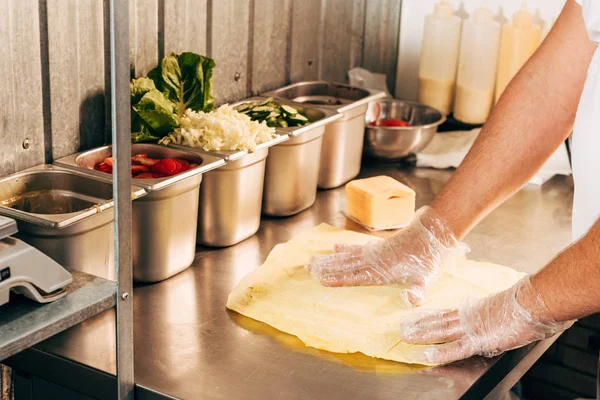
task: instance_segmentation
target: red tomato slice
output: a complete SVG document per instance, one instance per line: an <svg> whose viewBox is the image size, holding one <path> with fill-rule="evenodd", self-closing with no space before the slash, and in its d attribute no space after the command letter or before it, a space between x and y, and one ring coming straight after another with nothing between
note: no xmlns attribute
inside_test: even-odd
<svg viewBox="0 0 600 400"><path fill-rule="evenodd" d="M194 163L190 163L188 169L192 169L198 167L199 165Z"/></svg>
<svg viewBox="0 0 600 400"><path fill-rule="evenodd" d="M179 166L177 173L181 173L187 171L189 168L190 163L186 160L178 159L174 160L178 163L178 168Z"/></svg>
<svg viewBox="0 0 600 400"><path fill-rule="evenodd" d="M169 176L177 173L178 164L174 160L170 159L164 159L160 160L151 167L152 171L153 172Z"/></svg>

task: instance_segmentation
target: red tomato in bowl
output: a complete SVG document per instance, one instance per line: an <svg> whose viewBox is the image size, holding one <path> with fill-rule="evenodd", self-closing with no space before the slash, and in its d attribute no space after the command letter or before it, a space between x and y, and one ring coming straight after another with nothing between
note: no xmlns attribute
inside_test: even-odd
<svg viewBox="0 0 600 400"><path fill-rule="evenodd" d="M385 120L380 120L375 122L373 125L377 126L388 127L410 127L411 125L410 123L401 119L383 119Z"/></svg>

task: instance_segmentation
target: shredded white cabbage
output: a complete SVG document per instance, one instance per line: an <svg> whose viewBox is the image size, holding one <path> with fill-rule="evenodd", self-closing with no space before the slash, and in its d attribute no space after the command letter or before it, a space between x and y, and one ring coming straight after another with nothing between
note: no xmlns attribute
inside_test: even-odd
<svg viewBox="0 0 600 400"><path fill-rule="evenodd" d="M180 119L180 126L162 139L159 143L164 144L172 143L197 148L201 148L206 151L235 150L255 151L257 145L270 140L277 136L275 129L267 126L266 122L252 121L249 116L238 112L226 104L208 113L202 112L196 112L188 109Z"/></svg>

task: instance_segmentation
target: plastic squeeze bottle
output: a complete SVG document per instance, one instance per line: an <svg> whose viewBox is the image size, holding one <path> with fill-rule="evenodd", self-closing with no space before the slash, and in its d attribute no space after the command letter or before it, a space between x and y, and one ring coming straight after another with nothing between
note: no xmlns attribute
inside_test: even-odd
<svg viewBox="0 0 600 400"><path fill-rule="evenodd" d="M535 51L541 42L541 28L533 24L533 15L528 11L525 2L522 6L513 16L512 24L508 24L503 27L500 48L499 63L496 86L496 103L506 87L520 69Z"/></svg>
<svg viewBox="0 0 600 400"><path fill-rule="evenodd" d="M458 61L458 57L460 41L461 19L454 15L454 10L451 4L446 0L441 0L435 6L434 12L425 18L425 22L419 73L419 102L435 108L447 115L451 112Z"/></svg>
<svg viewBox="0 0 600 400"><path fill-rule="evenodd" d="M493 104L501 31L501 25L494 20L494 14L489 8L481 7L473 12L472 17L463 23L457 81L456 95L454 109L454 118L462 122L472 124L480 124L485 122Z"/></svg>

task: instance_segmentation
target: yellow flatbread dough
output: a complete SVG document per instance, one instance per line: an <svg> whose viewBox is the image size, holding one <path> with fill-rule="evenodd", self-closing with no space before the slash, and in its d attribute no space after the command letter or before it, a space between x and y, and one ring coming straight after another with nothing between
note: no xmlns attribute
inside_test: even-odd
<svg viewBox="0 0 600 400"><path fill-rule="evenodd" d="M296 336L308 346L337 353L363 353L369 356L395 361L414 364L424 364L423 351L427 346L405 344L400 339L399 322L412 314L430 310L442 310L457 307L462 299L468 295L480 297L509 288L525 275L509 268L493 264L476 262L464 259L449 267L429 289L423 305L415 308L406 305L400 296L403 286L372 286L331 288L323 286L306 272L304 268L313 255L332 253L334 244L364 244L377 238L336 228L322 224L297 236L286 243L277 245L268 256L264 264L246 276L230 294L227 303L228 308L253 319L264 322L279 330Z"/></svg>

